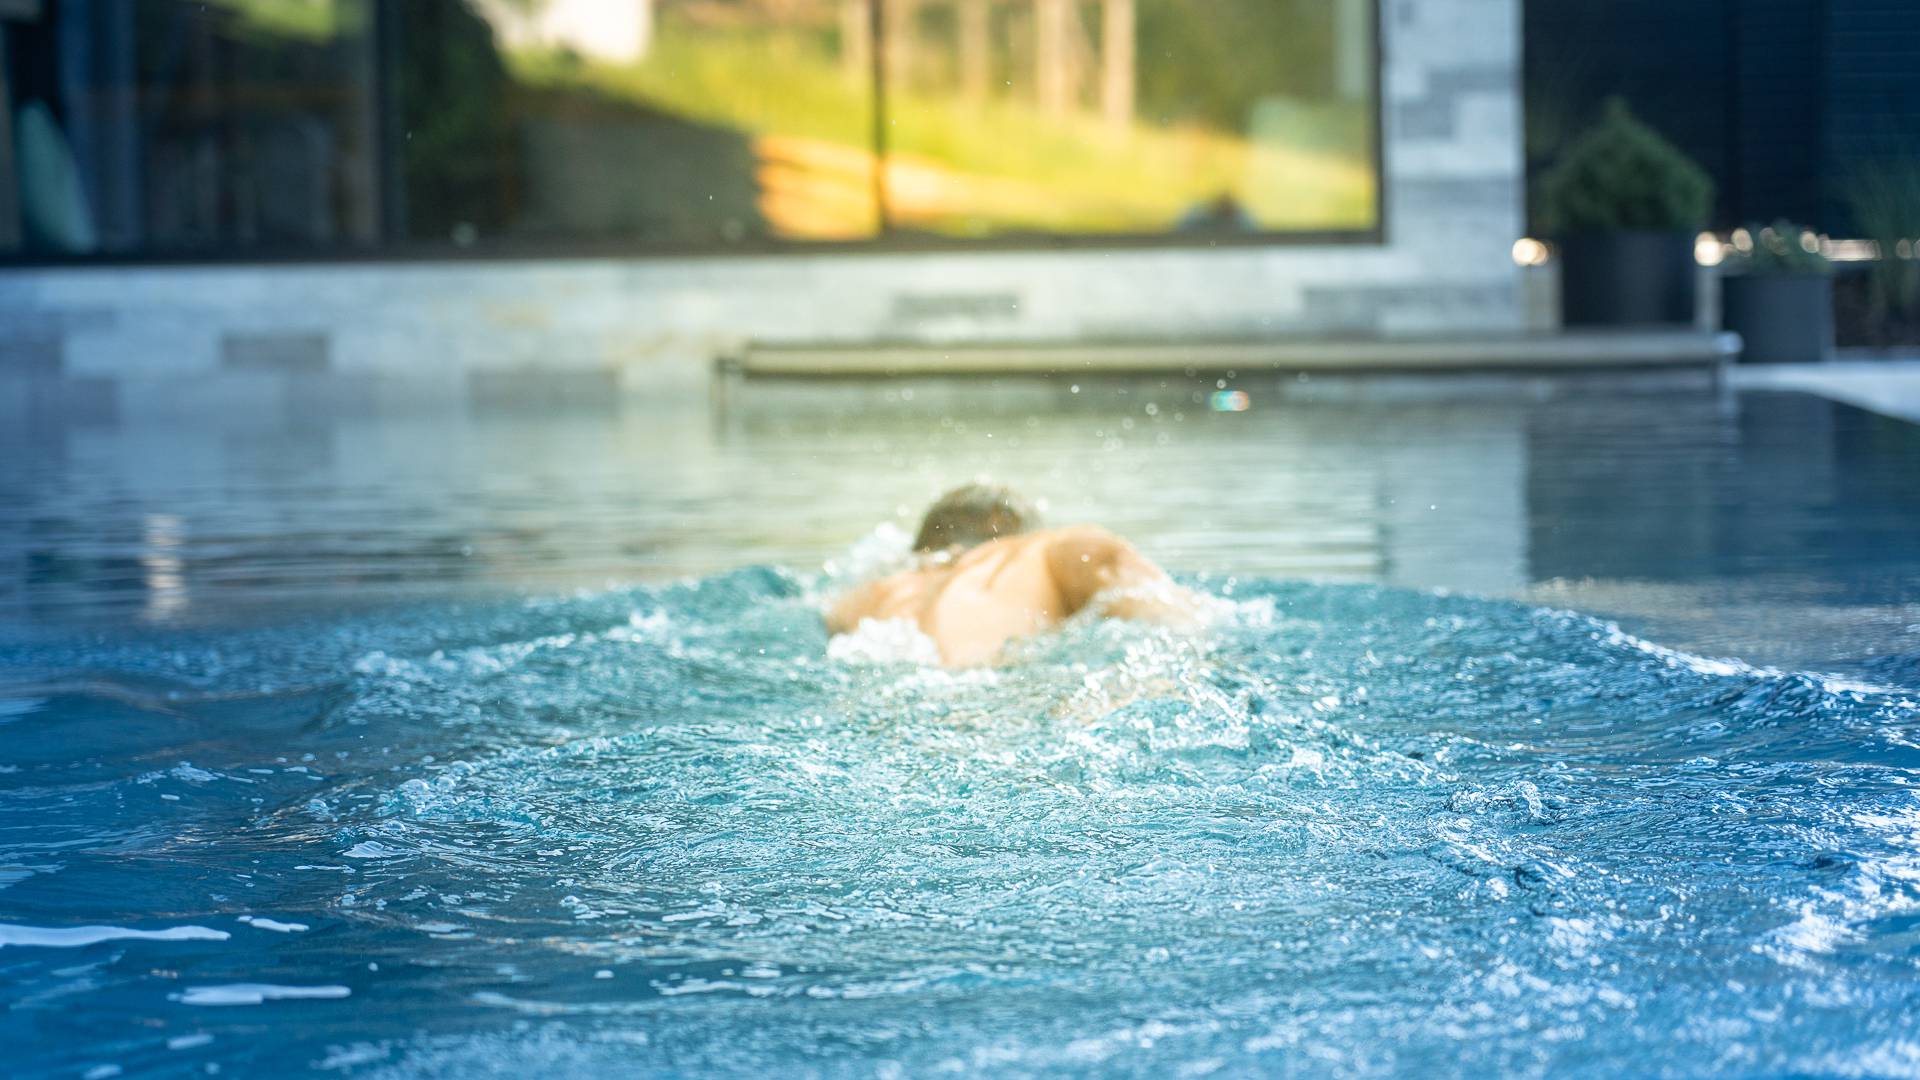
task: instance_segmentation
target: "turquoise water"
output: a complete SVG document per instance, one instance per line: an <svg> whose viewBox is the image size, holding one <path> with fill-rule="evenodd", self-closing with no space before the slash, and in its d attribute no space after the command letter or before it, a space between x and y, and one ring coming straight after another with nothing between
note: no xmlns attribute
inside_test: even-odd
<svg viewBox="0 0 1920 1080"><path fill-rule="evenodd" d="M1228 622L1197 639L1093 623L1033 645L1006 669L965 673L829 659L803 577L759 568L679 586L102 649L37 648L12 660L48 672L111 668L112 683L58 679L8 704L7 917L34 926L204 927L221 938L0 950L14 1075L76 1075L101 1064L185 1074L208 1062L248 1073L345 1066L376 1076L679 1073L722 1075L1372 1074L1389 1072L1903 1074L1920 1070L1915 934L1920 911L1920 693L1691 659L1575 614L1371 587L1211 579L1200 584L1235 602ZM327 997L261 1001L263 985Z"/></svg>
<svg viewBox="0 0 1920 1080"><path fill-rule="evenodd" d="M515 426L454 427L447 459L370 455L392 467L358 483L344 448L286 465L286 443L226 436L224 457L197 457L146 432L73 432L16 490L0 553L16 559L0 658L0 1073L28 1077L308 1074L407 1077L578 1075L850 1076L1920 1075L1920 650L1911 649L1916 552L1888 542L1912 526L1913 438L1850 413L1737 443L1721 428L1653 439L1647 425L1712 409L1640 403L1435 420L1432 410L1247 414L1263 425L1180 434L1146 454L1110 446L1113 417L993 418L865 474L847 463L902 446L854 426L718 442L694 468L632 484L641 528L612 527L625 472L603 459L586 479L518 449ZM825 642L820 600L898 544L886 504L939 468L1029 464L1059 504L1093 497L1227 611L1199 636L1088 622L1022 646L1002 668L952 674ZM733 566L637 584L592 583L616 535L636 537L635 561L734 557ZM1189 486L1171 511L1139 496L1173 475L1212 465L1211 497ZM475 586L465 546L492 552L495 579L536 583L521 596ZM546 429L567 458L625 423ZM1448 571L1512 582L1505 598L1437 588ZM1673 647L1711 620L1719 659ZM1617 600L1621 621L1564 610L1580 597ZM750 476L717 503L697 485ZM155 444L179 467L143 474ZM453 461L498 463L481 484Z"/></svg>

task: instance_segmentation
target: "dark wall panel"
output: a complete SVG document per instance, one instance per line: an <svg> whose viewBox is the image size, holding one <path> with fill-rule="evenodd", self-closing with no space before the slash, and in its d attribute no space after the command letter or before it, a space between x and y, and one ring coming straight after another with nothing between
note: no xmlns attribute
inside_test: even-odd
<svg viewBox="0 0 1920 1080"><path fill-rule="evenodd" d="M1825 217L1845 223L1847 216L1843 195L1849 174L1860 166L1884 159L1920 156L1920 4L1912 0L1826 0L1827 94L1827 126L1823 148L1830 163L1822 193Z"/></svg>
<svg viewBox="0 0 1920 1080"><path fill-rule="evenodd" d="M1607 97L1617 94L1712 173L1719 186L1717 226L1788 217L1840 233L1852 228L1839 192L1861 163L1883 158L1920 156L1920 0L1526 0L1525 67L1529 165L1534 172L1548 164L1566 139L1594 117Z"/></svg>
<svg viewBox="0 0 1920 1080"><path fill-rule="evenodd" d="M1764 221L1781 218L1807 223L1821 216L1819 175L1825 110L1823 91L1824 61L1822 4L1817 0L1747 0L1735 6L1729 43L1734 51L1733 78L1727 100L1733 145L1729 170L1722 176L1722 207L1734 221Z"/></svg>

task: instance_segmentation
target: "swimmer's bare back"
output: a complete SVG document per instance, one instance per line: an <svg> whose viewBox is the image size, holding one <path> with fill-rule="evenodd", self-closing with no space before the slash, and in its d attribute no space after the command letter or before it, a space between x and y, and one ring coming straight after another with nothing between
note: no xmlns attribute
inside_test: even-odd
<svg viewBox="0 0 1920 1080"><path fill-rule="evenodd" d="M1102 615L1178 624L1199 622L1199 611L1190 594L1173 585L1163 570L1118 536L1092 525L1034 531L993 540L859 587L836 602L826 616L828 632L837 635L855 630L863 620L911 619L935 644L947 667L975 666L991 661L1009 640L1047 630L1094 604Z"/></svg>

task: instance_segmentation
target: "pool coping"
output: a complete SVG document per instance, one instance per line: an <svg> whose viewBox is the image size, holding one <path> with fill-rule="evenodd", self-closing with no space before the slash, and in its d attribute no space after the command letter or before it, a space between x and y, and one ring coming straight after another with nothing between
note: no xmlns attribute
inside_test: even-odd
<svg viewBox="0 0 1920 1080"><path fill-rule="evenodd" d="M1885 360L1870 356L1854 359L1844 349L1834 360L1822 363L1791 364L1735 365L1728 370L1727 383L1736 391L1780 390L1810 393L1894 419L1920 424L1920 354Z"/></svg>
<svg viewBox="0 0 1920 1080"><path fill-rule="evenodd" d="M1741 344L1738 334L1685 328L1634 328L1399 338L1158 340L1043 342L748 342L715 358L715 374L723 377L795 379L878 378L967 375L1035 376L1330 372L1356 373L1559 372L1630 369L1720 368L1739 356Z"/></svg>

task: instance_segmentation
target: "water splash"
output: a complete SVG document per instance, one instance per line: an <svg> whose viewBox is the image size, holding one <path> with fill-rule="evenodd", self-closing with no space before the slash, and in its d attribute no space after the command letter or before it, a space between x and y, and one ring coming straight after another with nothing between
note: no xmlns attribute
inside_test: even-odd
<svg viewBox="0 0 1920 1080"><path fill-rule="evenodd" d="M134 1014L161 1020L115 1059L134 1069L190 1055L259 1068L333 1061L392 1076L647 1069L708 1074L1375 1074L1420 1071L1609 1075L1623 1071L1896 1072L1920 1007L1912 976L1919 714L1910 691L1678 654L1572 612L1377 588L1199 578L1225 605L1206 634L1083 619L1018 647L1005 667L959 672L829 648L818 618L821 579L759 568L702 580L509 606L402 611L345 623L147 642L42 644L11 661L59 690L7 721L17 772L0 776L0 863L44 868L12 883L0 911L36 925L236 919L309 929L199 941L119 941L7 968L25 1073L58 1073ZM331 997L258 993L269 1032L189 1004L236 987L323 988ZM166 1042L205 1031L220 1037L171 1051Z"/></svg>

